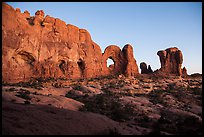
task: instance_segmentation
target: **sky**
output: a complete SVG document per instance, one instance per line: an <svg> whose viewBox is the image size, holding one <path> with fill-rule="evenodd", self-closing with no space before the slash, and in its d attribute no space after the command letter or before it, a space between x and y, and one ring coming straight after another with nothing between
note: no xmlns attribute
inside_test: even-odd
<svg viewBox="0 0 204 137"><path fill-rule="evenodd" d="M157 51L166 49L172 47L177 47L183 52L183 62L182 67L187 67L187 74L198 73L202 73L202 2L6 2L14 8L20 8L22 13L27 9L33 17L37 10L44 10L45 15L49 15L52 17L58 18L66 22L66 24L72 24L80 28L88 30L91 35L93 41L97 43L101 48L102 52L104 52L105 48L110 45L118 45L121 49L127 44L131 44L133 47L134 56L139 67L140 63L144 62L154 70L161 68Z"/></svg>

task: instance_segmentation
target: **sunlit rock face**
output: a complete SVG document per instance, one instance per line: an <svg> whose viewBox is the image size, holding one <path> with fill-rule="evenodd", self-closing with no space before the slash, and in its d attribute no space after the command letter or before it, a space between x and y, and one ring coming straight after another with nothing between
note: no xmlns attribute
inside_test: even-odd
<svg viewBox="0 0 204 137"><path fill-rule="evenodd" d="M181 68L183 61L183 57L182 53L178 48L174 47L173 48L169 48L165 50L161 50L157 52L158 57L159 55L161 66L160 71L164 72L168 74L175 74L179 76L183 75L182 74L182 68Z"/></svg>
<svg viewBox="0 0 204 137"><path fill-rule="evenodd" d="M137 76L139 73L137 63L133 55L133 47L129 44L128 44L124 46L122 50L125 60L126 64L125 66L126 66L125 68L124 75L129 77L130 76Z"/></svg>
<svg viewBox="0 0 204 137"><path fill-rule="evenodd" d="M133 49L131 45L126 45L122 50L116 46L108 46L103 54L99 45L96 44L91 38L91 36L87 30L79 28L71 24L67 24L63 21L45 14L43 10L38 10L35 14L35 16L31 16L27 10L21 13L20 9L15 9L3 2L2 9L2 73L3 81L8 83L26 81L33 77L34 78L40 78L38 77L47 78L51 77L60 78L83 78L96 77L105 75L122 74L129 76L135 76L138 72L136 61L133 56ZM112 58L115 64L110 67L106 67L107 59Z"/></svg>

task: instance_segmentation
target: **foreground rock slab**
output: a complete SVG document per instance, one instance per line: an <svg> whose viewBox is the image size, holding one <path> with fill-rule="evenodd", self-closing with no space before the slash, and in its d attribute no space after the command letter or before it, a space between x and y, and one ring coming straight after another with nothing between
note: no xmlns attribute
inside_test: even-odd
<svg viewBox="0 0 204 137"><path fill-rule="evenodd" d="M41 105L32 105L18 104L7 102L3 102L2 106L3 112L2 114L3 118L2 131L3 135L60 135L100 135L123 134L132 134L130 129L122 127L120 124L102 115L91 113L86 113L82 112L56 108L51 106ZM142 131L131 131L135 134L142 134Z"/></svg>

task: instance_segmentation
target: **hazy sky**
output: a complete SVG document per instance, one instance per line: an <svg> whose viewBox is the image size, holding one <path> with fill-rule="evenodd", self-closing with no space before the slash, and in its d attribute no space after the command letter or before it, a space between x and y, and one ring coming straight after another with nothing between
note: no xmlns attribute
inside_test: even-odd
<svg viewBox="0 0 204 137"><path fill-rule="evenodd" d="M132 45L134 50L134 55L139 68L140 62L146 62L154 70L159 69L160 65L159 56L157 56L157 51L172 47L178 47L182 52L184 61L182 67L186 66L188 74L197 73L195 72L202 73L202 2L127 2L6 2L15 8L20 8L22 13L27 9L33 17L37 10L44 10L45 14L63 20L68 24L72 24L80 28L86 29L90 32L93 41L100 45L103 52L106 47L110 45L117 45L121 48L128 43Z"/></svg>

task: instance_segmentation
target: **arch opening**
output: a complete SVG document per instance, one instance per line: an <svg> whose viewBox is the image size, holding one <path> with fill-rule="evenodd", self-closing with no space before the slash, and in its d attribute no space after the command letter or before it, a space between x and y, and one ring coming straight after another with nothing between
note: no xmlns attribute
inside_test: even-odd
<svg viewBox="0 0 204 137"><path fill-rule="evenodd" d="M109 57L106 62L108 63L106 63L108 68L114 68L115 64L114 59L113 61L112 57Z"/></svg>

